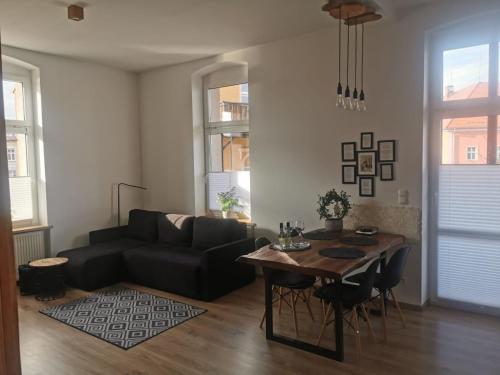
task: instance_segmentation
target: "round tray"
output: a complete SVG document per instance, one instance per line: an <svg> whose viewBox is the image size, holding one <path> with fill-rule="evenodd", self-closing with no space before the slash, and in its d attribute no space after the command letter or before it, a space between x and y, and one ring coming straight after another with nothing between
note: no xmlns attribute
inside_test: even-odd
<svg viewBox="0 0 500 375"><path fill-rule="evenodd" d="M335 248L327 248L319 250L319 254L323 256L338 259L356 259L364 257L365 253L361 250L356 248L350 247L339 247Z"/></svg>
<svg viewBox="0 0 500 375"><path fill-rule="evenodd" d="M280 244L276 243L271 244L269 248L279 251L286 252L290 252L303 251L311 248L311 246L309 242L292 242L292 244L290 248L282 248Z"/></svg>
<svg viewBox="0 0 500 375"><path fill-rule="evenodd" d="M376 238L367 236L359 235L351 235L353 236L348 236L340 238L340 242L347 245L364 246L369 246L376 245L378 244L378 240Z"/></svg>

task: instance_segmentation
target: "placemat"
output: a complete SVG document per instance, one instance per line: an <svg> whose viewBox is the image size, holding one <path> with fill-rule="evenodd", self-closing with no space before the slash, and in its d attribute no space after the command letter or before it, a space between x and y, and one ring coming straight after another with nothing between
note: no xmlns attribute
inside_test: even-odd
<svg viewBox="0 0 500 375"><path fill-rule="evenodd" d="M328 231L327 230L323 228L324 229L319 229L308 232L303 234L303 237L310 240L333 240L339 238L340 234L340 233L336 232Z"/></svg>
<svg viewBox="0 0 500 375"><path fill-rule="evenodd" d="M355 235L351 236L341 237L340 242L347 245L366 246L376 245L378 244L378 240L376 238L367 236L358 236Z"/></svg>
<svg viewBox="0 0 500 375"><path fill-rule="evenodd" d="M321 249L319 252L320 255L327 257L339 259L355 259L364 257L365 253L361 250L356 248L348 247L339 247L337 248L329 248Z"/></svg>

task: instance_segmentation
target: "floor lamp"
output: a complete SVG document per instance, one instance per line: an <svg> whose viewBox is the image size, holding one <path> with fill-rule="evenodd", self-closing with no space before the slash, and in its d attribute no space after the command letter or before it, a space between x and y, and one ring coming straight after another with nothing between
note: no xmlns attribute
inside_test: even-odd
<svg viewBox="0 0 500 375"><path fill-rule="evenodd" d="M144 190L147 190L147 188L140 186L129 184L121 182L121 183L118 184L118 226L122 225L121 224L121 210L120 212L121 207L120 194L120 190L121 186L125 186L129 187L136 188Z"/></svg>

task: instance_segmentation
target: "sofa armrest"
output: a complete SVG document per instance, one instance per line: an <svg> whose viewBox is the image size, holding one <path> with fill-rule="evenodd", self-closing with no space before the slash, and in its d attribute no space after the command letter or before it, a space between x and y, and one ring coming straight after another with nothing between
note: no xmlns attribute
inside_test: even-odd
<svg viewBox="0 0 500 375"><path fill-rule="evenodd" d="M89 232L89 241L90 245L93 245L99 243L120 239L126 236L128 227L126 224L125 226L115 227L98 230Z"/></svg>
<svg viewBox="0 0 500 375"><path fill-rule="evenodd" d="M251 282L255 279L255 267L235 261L241 256L249 253L255 250L255 242L253 238L248 238L211 248L204 251L203 258L202 281L202 292L204 300L210 301L241 287Z"/></svg>

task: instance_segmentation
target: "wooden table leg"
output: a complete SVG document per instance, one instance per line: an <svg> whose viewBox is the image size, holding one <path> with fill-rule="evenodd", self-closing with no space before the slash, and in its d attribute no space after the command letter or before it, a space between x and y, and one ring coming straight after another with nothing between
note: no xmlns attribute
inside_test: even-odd
<svg viewBox="0 0 500 375"><path fill-rule="evenodd" d="M334 285L334 298L335 320L335 332L336 350L335 348L336 356L338 361L344 361L344 346L343 323L343 309L341 297L342 295L342 280L335 280Z"/></svg>

